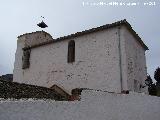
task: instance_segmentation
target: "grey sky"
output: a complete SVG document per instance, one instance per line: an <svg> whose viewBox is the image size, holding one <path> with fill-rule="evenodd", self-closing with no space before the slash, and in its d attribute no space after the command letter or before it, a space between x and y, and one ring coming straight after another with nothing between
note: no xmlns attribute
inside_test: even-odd
<svg viewBox="0 0 160 120"><path fill-rule="evenodd" d="M114 22L122 19L126 19L131 24L133 28L139 35L143 40L150 50L146 52L148 73L153 76L154 71L160 64L160 13L159 14L160 6L160 2L157 0L141 0L141 5L133 6L121 6L117 7L113 6L91 6L87 5L83 6L82 2L108 2L108 0L0 0L0 22L1 26L0 33L0 74L13 73L14 59L16 50L16 46L17 36L25 33L42 30L35 25L41 21L40 15L45 17L45 21L49 27L44 31L48 32L55 38L87 29ZM156 6L146 6L142 5L145 1L152 2L150 1L156 2ZM119 2L134 2L139 0L116 0ZM113 2L113 0L109 0Z"/></svg>

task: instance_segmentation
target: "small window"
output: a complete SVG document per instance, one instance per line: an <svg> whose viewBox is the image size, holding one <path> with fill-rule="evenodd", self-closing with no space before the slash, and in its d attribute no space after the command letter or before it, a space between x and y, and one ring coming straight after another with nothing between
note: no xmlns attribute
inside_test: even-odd
<svg viewBox="0 0 160 120"><path fill-rule="evenodd" d="M30 60L29 62L30 56L30 50L23 50L22 63L22 69L24 69L29 68L30 64Z"/></svg>
<svg viewBox="0 0 160 120"><path fill-rule="evenodd" d="M75 44L74 40L71 40L68 44L68 63L71 63L75 61Z"/></svg>

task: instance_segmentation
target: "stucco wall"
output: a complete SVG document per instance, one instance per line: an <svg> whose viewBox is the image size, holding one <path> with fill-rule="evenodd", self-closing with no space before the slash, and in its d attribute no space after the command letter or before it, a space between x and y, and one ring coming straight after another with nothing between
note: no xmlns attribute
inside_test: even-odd
<svg viewBox="0 0 160 120"><path fill-rule="evenodd" d="M22 62L23 50L21 50L25 47L35 46L35 45L46 42L51 41L53 40L52 36L47 33L43 31L36 31L38 32L28 33L27 33L18 37L17 44L17 48L15 56L14 68L13 73L13 81L21 83L23 83L24 75L25 71L22 70Z"/></svg>
<svg viewBox="0 0 160 120"><path fill-rule="evenodd" d="M132 34L126 29L128 28L122 27L125 29L122 29L125 42L126 55L126 59L127 75L128 89L132 91L141 92L145 92L146 90L147 89L140 88L140 84L143 85L144 85L145 82L144 82L147 76L146 64L145 51L145 50ZM137 82L138 83L134 83L135 79Z"/></svg>
<svg viewBox="0 0 160 120"><path fill-rule="evenodd" d="M45 101L41 100L35 100L29 99L31 100L7 101L0 101L0 119L5 120L159 120L160 118L159 110L160 104L160 100L158 97L154 97L140 94L137 94L133 93L128 95L118 94L112 94L104 92L90 91L83 91L82 94L81 98L82 97L81 101L67 102L60 102L48 100Z"/></svg>
<svg viewBox="0 0 160 120"><path fill-rule="evenodd" d="M41 86L50 87L55 84L63 88L69 92L75 88L88 88L99 89L116 92L120 92L121 90L119 60L119 54L118 41L117 28L110 28L110 29L97 32L77 37L73 39L68 39L60 42L56 42L52 44L46 45L40 47L34 48L31 51L30 61L30 65L29 69L21 70L21 59L22 51L20 51L23 46L20 44L17 49L16 57L14 75L14 81L37 85ZM75 63L67 63L68 42L71 40L75 40Z"/></svg>

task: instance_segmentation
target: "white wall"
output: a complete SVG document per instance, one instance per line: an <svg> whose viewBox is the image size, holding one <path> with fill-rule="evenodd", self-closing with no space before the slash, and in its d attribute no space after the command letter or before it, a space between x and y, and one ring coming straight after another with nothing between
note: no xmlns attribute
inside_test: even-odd
<svg viewBox="0 0 160 120"><path fill-rule="evenodd" d="M55 84L63 88L69 92L75 88L89 88L105 90L116 92L120 92L121 90L119 60L119 54L118 41L117 28L113 28L101 31L69 39L60 42L56 42L52 44L46 45L39 47L31 49L30 65L30 69L21 70L21 55L17 50L16 56L17 58L15 62L14 82L21 82L29 84L33 84L41 86L50 87ZM67 63L68 42L71 40L75 40L75 63ZM29 38L35 37L30 34Z"/></svg>
<svg viewBox="0 0 160 120"><path fill-rule="evenodd" d="M81 98L82 97L81 101L67 102L68 101L62 102L47 100L48 101L39 100L27 100L11 101L7 100L3 101L0 101L0 119L3 120L159 120L160 118L159 110L160 106L160 98L140 94L136 93L138 94L133 93L128 95L122 94L113 94L104 92L90 91L83 91L82 94Z"/></svg>
<svg viewBox="0 0 160 120"><path fill-rule="evenodd" d="M127 72L126 70L127 75L128 89L132 91L141 92L146 92L147 89L140 89L140 84L143 85L144 85L147 75L146 62L145 54L145 50L142 46L136 39L127 29L126 27L123 27L122 32L122 36L123 36L125 41L126 57L126 62ZM134 80L138 81L137 82L136 89L134 86Z"/></svg>
<svg viewBox="0 0 160 120"><path fill-rule="evenodd" d="M46 42L51 41L53 40L52 36L47 33L43 31L36 31L38 32L28 33L27 33L18 37L17 44L17 48L15 56L14 68L13 73L13 81L21 83L24 82L24 72L25 72L22 68L22 60L23 52L22 48L27 47L34 46L38 44Z"/></svg>
<svg viewBox="0 0 160 120"><path fill-rule="evenodd" d="M121 26L120 30L116 27L101 31L92 33L85 35L73 38L73 39L68 39L50 44L31 49L30 64L29 69L22 70L22 48L25 46L30 46L47 41L53 40L51 36L44 32L36 32L31 34L27 34L19 37L17 48L15 64L14 69L14 81L17 82L30 84L47 87L50 87L55 84L61 87L66 91L70 93L72 89L77 88L84 88L99 89L119 93L123 90L129 90L134 91L134 80L138 80L136 92L142 92L146 90L139 89L140 84L144 86L144 81L146 78L146 68L145 51L144 49L127 29L125 26ZM68 42L71 40L75 40L75 63L67 63Z"/></svg>

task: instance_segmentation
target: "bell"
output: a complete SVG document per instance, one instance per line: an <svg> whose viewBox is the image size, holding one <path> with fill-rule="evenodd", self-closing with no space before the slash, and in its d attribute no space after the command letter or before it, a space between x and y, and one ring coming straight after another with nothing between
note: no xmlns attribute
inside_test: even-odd
<svg viewBox="0 0 160 120"><path fill-rule="evenodd" d="M37 25L42 28L44 28L48 27L43 21L38 24Z"/></svg>

